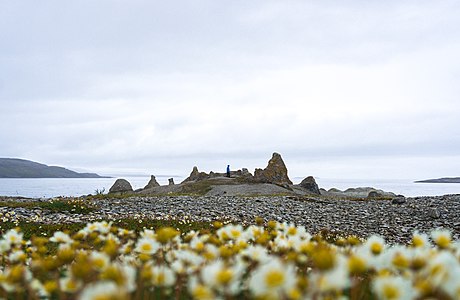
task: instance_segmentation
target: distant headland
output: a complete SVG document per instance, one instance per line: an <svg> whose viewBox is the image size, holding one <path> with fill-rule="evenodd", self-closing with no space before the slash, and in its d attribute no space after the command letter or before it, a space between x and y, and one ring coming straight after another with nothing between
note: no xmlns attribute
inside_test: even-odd
<svg viewBox="0 0 460 300"><path fill-rule="evenodd" d="M75 172L65 168L57 166L50 166L43 164L27 160L14 158L0 158L0 178L109 178L111 177L101 176L95 173L81 173Z"/></svg>
<svg viewBox="0 0 460 300"><path fill-rule="evenodd" d="M429 179L425 180L415 181L415 183L460 183L460 177L445 177L447 178Z"/></svg>

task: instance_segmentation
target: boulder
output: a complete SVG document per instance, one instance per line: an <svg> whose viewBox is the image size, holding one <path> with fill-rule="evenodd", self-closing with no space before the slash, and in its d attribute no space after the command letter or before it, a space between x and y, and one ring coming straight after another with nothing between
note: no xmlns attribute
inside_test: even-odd
<svg viewBox="0 0 460 300"><path fill-rule="evenodd" d="M403 196L400 195L396 196L396 197L392 199L392 204L402 204L406 203L406 198Z"/></svg>
<svg viewBox="0 0 460 300"><path fill-rule="evenodd" d="M373 190L369 192L367 198L382 198L383 196L383 194L375 190Z"/></svg>
<svg viewBox="0 0 460 300"><path fill-rule="evenodd" d="M280 154L276 153L273 153L272 157L269 161L267 167L264 169L255 169L253 181L259 183L270 183L279 185L284 186L288 185L292 185L292 181L288 178L287 169L282 159Z"/></svg>
<svg viewBox="0 0 460 300"><path fill-rule="evenodd" d="M123 179L117 179L110 189L109 192L110 193L118 193L133 192L133 189L131 185L127 180Z"/></svg>
<svg viewBox="0 0 460 300"><path fill-rule="evenodd" d="M143 188L146 189L148 189L160 186L160 185L156 180L155 176L153 175L151 175L151 178L147 185Z"/></svg>
<svg viewBox="0 0 460 300"><path fill-rule="evenodd" d="M174 185L175 183L174 184L174 179L173 178L169 178L168 180L168 184L170 185Z"/></svg>
<svg viewBox="0 0 460 300"><path fill-rule="evenodd" d="M309 176L302 180L302 181L300 184L301 187L312 193L320 195L321 193L319 188L313 176Z"/></svg>
<svg viewBox="0 0 460 300"><path fill-rule="evenodd" d="M197 181L207 179L211 178L209 177L211 176L204 172L199 172L197 167L195 166L194 166L192 171L190 174L182 183L193 181Z"/></svg>

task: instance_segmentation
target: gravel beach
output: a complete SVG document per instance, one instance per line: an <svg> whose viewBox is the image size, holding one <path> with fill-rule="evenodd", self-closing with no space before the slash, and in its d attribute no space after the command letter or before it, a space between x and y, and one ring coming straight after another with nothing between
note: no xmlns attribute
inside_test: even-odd
<svg viewBox="0 0 460 300"><path fill-rule="evenodd" d="M406 198L405 203L395 204L388 200L366 200L360 201L287 197L239 197L223 196L195 197L191 196L157 197L134 197L123 199L90 200L98 207L97 211L87 214L55 213L47 210L36 208L19 208L0 207L0 220L24 220L43 223L58 223L87 222L100 219L115 220L123 218L143 218L173 219L197 221L228 220L251 224L256 216L269 220L292 223L305 226L309 232L314 233L323 229L352 234L362 237L366 237L372 234L379 234L392 243L407 243L410 239L412 232L416 230L428 233L433 229L442 227L451 230L455 239L460 238L460 195L444 195L446 196ZM52 199L14 199L8 198L1 201L52 201Z"/></svg>

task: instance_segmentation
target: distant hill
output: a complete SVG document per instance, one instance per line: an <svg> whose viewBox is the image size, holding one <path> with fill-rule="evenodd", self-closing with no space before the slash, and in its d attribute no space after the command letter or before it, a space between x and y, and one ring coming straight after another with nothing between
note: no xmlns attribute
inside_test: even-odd
<svg viewBox="0 0 460 300"><path fill-rule="evenodd" d="M35 162L27 160L11 158L0 158L0 178L102 178L104 177L94 173L80 173L69 170L62 167L54 166L49 166Z"/></svg>
<svg viewBox="0 0 460 300"><path fill-rule="evenodd" d="M446 178L432 179L417 181L414 182L419 183L460 183L460 177L453 177L449 178Z"/></svg>

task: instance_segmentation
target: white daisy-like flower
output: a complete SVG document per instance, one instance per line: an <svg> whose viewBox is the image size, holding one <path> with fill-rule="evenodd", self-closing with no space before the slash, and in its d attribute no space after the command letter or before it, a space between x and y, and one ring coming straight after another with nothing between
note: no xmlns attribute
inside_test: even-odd
<svg viewBox="0 0 460 300"><path fill-rule="evenodd" d="M160 245L156 240L149 237L141 237L137 242L134 250L137 252L144 254L153 254L157 252L160 247Z"/></svg>
<svg viewBox="0 0 460 300"><path fill-rule="evenodd" d="M214 293L211 288L203 284L202 285L194 275L189 278L188 287L189 292L195 300L214 300L216 299L216 295Z"/></svg>
<svg viewBox="0 0 460 300"><path fill-rule="evenodd" d="M0 255L1 255L6 252L10 250L11 249L11 245L10 245L9 241L3 239L1 240L0 241Z"/></svg>
<svg viewBox="0 0 460 300"><path fill-rule="evenodd" d="M240 278L242 274L243 268L237 268L242 265L237 265L232 267L226 266L221 260L217 260L201 269L201 277L205 285L221 292L226 292L231 294L235 294L239 292Z"/></svg>
<svg viewBox="0 0 460 300"><path fill-rule="evenodd" d="M242 237L244 230L242 226L238 224L238 225L229 224L224 227L220 228L216 233L218 237L222 240L236 240Z"/></svg>
<svg viewBox="0 0 460 300"><path fill-rule="evenodd" d="M3 238L10 246L15 245L20 245L23 241L23 233L17 231L13 229L10 230L4 234Z"/></svg>
<svg viewBox="0 0 460 300"><path fill-rule="evenodd" d="M417 248L430 248L431 246L428 235L424 233L421 233L417 231L416 230L413 234L412 239L412 245Z"/></svg>
<svg viewBox="0 0 460 300"><path fill-rule="evenodd" d="M443 249L447 248L451 245L452 239L452 235L450 231L446 229L436 229L431 232L431 237L438 247Z"/></svg>
<svg viewBox="0 0 460 300"><path fill-rule="evenodd" d="M375 278L372 284L372 288L376 295L378 299L387 300L399 300L413 299L417 296L415 291L412 287L411 282L407 279L403 277L399 276L383 276Z"/></svg>
<svg viewBox="0 0 460 300"><path fill-rule="evenodd" d="M61 231L57 231L56 233L55 231L53 235L49 240L52 242L60 243L71 244L73 241L68 234L65 233Z"/></svg>
<svg viewBox="0 0 460 300"><path fill-rule="evenodd" d="M78 299L81 300L87 300L108 299L124 299L127 295L125 291L121 288L116 285L115 283L107 281L101 281L89 285L85 287L85 288L79 296Z"/></svg>
<svg viewBox="0 0 460 300"><path fill-rule="evenodd" d="M267 263L261 266L254 271L249 281L249 288L256 297L263 296L278 298L285 294L295 287L296 281L296 275L294 267L290 264L283 264L278 258L273 258Z"/></svg>
<svg viewBox="0 0 460 300"><path fill-rule="evenodd" d="M364 248L368 250L368 252L374 255L379 255L386 249L386 245L384 240L381 236L375 235L371 235L366 241L363 246Z"/></svg>
<svg viewBox="0 0 460 300"><path fill-rule="evenodd" d="M9 261L12 262L25 261L25 260L27 257L23 250L15 250L11 252L8 257Z"/></svg>
<svg viewBox="0 0 460 300"><path fill-rule="evenodd" d="M169 287L174 285L176 280L176 277L174 272L169 268L165 266L153 266L152 269L152 281L153 285L163 287Z"/></svg>
<svg viewBox="0 0 460 300"><path fill-rule="evenodd" d="M110 258L107 254L97 251L92 251L90 254L90 259L92 264L95 268L96 269L100 271L105 269L110 263Z"/></svg>
<svg viewBox="0 0 460 300"><path fill-rule="evenodd" d="M266 248L259 245L251 245L244 249L241 253L242 256L247 257L254 261L259 261L257 262L263 263L267 262L270 258L269 256Z"/></svg>
<svg viewBox="0 0 460 300"><path fill-rule="evenodd" d="M59 280L60 289L65 292L68 293L74 293L78 291L82 286L82 282L80 280L74 279L68 276L61 278Z"/></svg>

